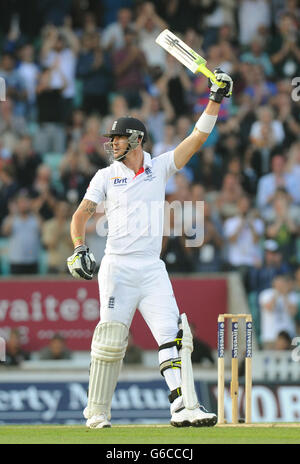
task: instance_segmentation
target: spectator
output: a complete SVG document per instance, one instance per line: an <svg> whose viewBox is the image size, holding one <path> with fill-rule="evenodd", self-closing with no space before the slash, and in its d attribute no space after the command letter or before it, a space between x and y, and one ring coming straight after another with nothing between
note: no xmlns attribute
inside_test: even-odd
<svg viewBox="0 0 300 464"><path fill-rule="evenodd" d="M108 95L112 88L113 75L112 73L110 61L108 57L99 45L99 38L97 33L89 34L86 33L82 39L82 49L79 55L77 65L77 77L81 79L83 84L82 92L83 96L82 109L89 115L92 113L98 113L103 116L107 114L108 110Z"/></svg>
<svg viewBox="0 0 300 464"><path fill-rule="evenodd" d="M195 180L199 181L204 187L207 192L215 192L220 190L222 183L222 168L218 160L213 147L204 147L202 154L201 159L199 159L199 166L194 170Z"/></svg>
<svg viewBox="0 0 300 464"><path fill-rule="evenodd" d="M278 91L276 86L271 80L267 79L264 73L263 69L261 65L256 64L250 66L250 72L248 76L246 88L244 90L245 95L249 95L253 101L256 107L260 105L265 105L269 103L270 99L276 95Z"/></svg>
<svg viewBox="0 0 300 464"><path fill-rule="evenodd" d="M271 11L270 4L265 0L241 0L238 10L239 37L239 41L242 46L246 46L250 44L252 40L255 36L260 35L264 36L271 24Z"/></svg>
<svg viewBox="0 0 300 464"><path fill-rule="evenodd" d="M34 61L34 46L28 43L23 46L19 51L20 63L17 69L21 80L22 80L26 93L27 106L26 111L26 115L30 117L30 119L34 120L36 116L35 114L36 88L38 79L39 69L38 65Z"/></svg>
<svg viewBox="0 0 300 464"><path fill-rule="evenodd" d="M261 160L260 163L259 172L264 174L268 172L272 150L279 146L283 143L285 136L283 125L279 120L274 120L274 112L270 106L262 106L257 109L258 120L253 123L250 132L250 140L254 148L259 151Z"/></svg>
<svg viewBox="0 0 300 464"><path fill-rule="evenodd" d="M20 334L18 329L11 329L8 340L6 342L5 359L4 366L14 367L19 366L22 362L30 359L30 354L22 348L21 343L21 339Z"/></svg>
<svg viewBox="0 0 300 464"><path fill-rule="evenodd" d="M195 11L196 8L194 7L193 2L188 2L184 3L177 0L160 0L155 2L157 13L167 24L172 25L172 30L181 33L185 33L187 29L196 25L198 15L198 11Z"/></svg>
<svg viewBox="0 0 300 464"><path fill-rule="evenodd" d="M166 69L162 76L156 81L155 86L160 93L164 92L167 94L176 116L176 118L189 113L189 106L188 97L192 89L192 83L185 69L172 55L168 54L166 58Z"/></svg>
<svg viewBox="0 0 300 464"><path fill-rule="evenodd" d="M252 65L257 65L261 66L265 74L268 78L272 77L274 71L273 66L270 59L268 53L267 55L265 44L263 38L260 36L255 36L252 40L250 44L250 51L244 52L241 56L241 61L248 63Z"/></svg>
<svg viewBox="0 0 300 464"><path fill-rule="evenodd" d="M85 131L79 143L79 149L86 157L91 168L93 168L93 172L96 172L96 170L107 166L108 162L107 156L104 150L103 144L99 136L100 132L100 125L101 119L96 115L92 115L86 119L86 124Z"/></svg>
<svg viewBox="0 0 300 464"><path fill-rule="evenodd" d="M72 354L70 350L69 350L66 345L65 339L60 333L54 334L49 343L49 345L40 350L39 356L40 360L69 360L72 358Z"/></svg>
<svg viewBox="0 0 300 464"><path fill-rule="evenodd" d="M274 67L274 73L278 79L283 78L290 78L294 76L299 76L300 70L300 44L296 18L288 12L286 12L280 18L276 33L270 42L268 51L272 63Z"/></svg>
<svg viewBox="0 0 300 464"><path fill-rule="evenodd" d="M79 142L84 132L85 118L85 114L83 110L79 108L78 108L73 111L70 123L67 129L68 139L67 141L67 145L72 144L78 145Z"/></svg>
<svg viewBox="0 0 300 464"><path fill-rule="evenodd" d="M281 91L274 99L273 104L276 109L278 114L277 119L282 125L285 134L284 143L285 147L290 147L293 142L294 144L297 140L300 132L300 124L299 109L293 102L289 95Z"/></svg>
<svg viewBox="0 0 300 464"><path fill-rule="evenodd" d="M245 162L244 167L242 161L238 155L234 155L228 158L227 172L232 174L236 176L242 188L245 193L251 196L255 196L257 187L257 177L254 170L250 166L250 170L247 166ZM226 141L225 147L229 147L233 144L229 142L231 137L227 137L230 139ZM235 138L234 139L234 143L236 143ZM224 152L222 149L222 155Z"/></svg>
<svg viewBox="0 0 300 464"><path fill-rule="evenodd" d="M4 165L0 170L0 226L1 226L3 219L9 214L9 210L8 206L13 197L15 196L19 187L17 182L15 178L15 174L14 169L11 165Z"/></svg>
<svg viewBox="0 0 300 464"><path fill-rule="evenodd" d="M251 210L251 203L248 197L244 195L239 198L237 203L238 211L237 215L227 219L224 224L224 233L227 243L227 257L228 269L239 271L244 278L244 282L247 287L247 280L249 269L254 266L261 265L262 260L261 249L258 241L262 238L264 231L264 223L256 214L255 210Z"/></svg>
<svg viewBox="0 0 300 464"><path fill-rule="evenodd" d="M274 349L276 340L280 331L286 331L290 337L294 337L296 331L294 318L297 311L297 295L291 289L291 279L287 276L276 276L272 282L272 287L261 292L259 296L259 300L261 315L261 337L264 349Z"/></svg>
<svg viewBox="0 0 300 464"><path fill-rule="evenodd" d="M280 188L284 188L292 198L294 204L300 203L299 188L299 184L297 187L296 179L291 174L286 172L286 160L280 153L276 153L271 160L271 172L262 176L259 180L257 194L257 205L260 211L264 214L265 210L270 207L277 189Z"/></svg>
<svg viewBox="0 0 300 464"><path fill-rule="evenodd" d="M33 212L32 201L26 192L20 191L16 200L9 205L10 213L3 222L2 231L3 235L9 237L9 254L8 258L10 265L10 270L11 274L36 274L38 271L38 264L40 244L40 223L39 219Z"/></svg>
<svg viewBox="0 0 300 464"><path fill-rule="evenodd" d="M283 260L283 255L281 249L276 241L271 239L264 240L264 256L262 265L258 267L252 267L249 272L249 277L248 282L249 286L248 290L251 292L252 291L259 293L263 290L271 288L273 279L278 275L288 275L291 271L291 269L287 262Z"/></svg>
<svg viewBox="0 0 300 464"><path fill-rule="evenodd" d="M279 6L277 9L275 19L277 25L279 21L283 14L288 13L290 13L295 19L299 24L300 16L300 11L299 6L297 0L287 0L284 2L279 2Z"/></svg>
<svg viewBox="0 0 300 464"><path fill-rule="evenodd" d="M142 103L140 92L144 90L144 73L146 69L146 60L143 52L138 47L136 41L136 32L131 28L127 27L124 31L124 46L116 51L113 55L113 70L115 78L115 87L117 92L126 98L129 108L136 107L140 107Z"/></svg>
<svg viewBox="0 0 300 464"><path fill-rule="evenodd" d="M166 52L160 47L153 47L156 38L162 30L167 29L167 24L160 18L156 12L154 4L148 1L146 1L139 6L139 8L135 25L138 33L140 48L144 52L148 66L151 68L158 68L161 70L166 70Z"/></svg>
<svg viewBox="0 0 300 464"><path fill-rule="evenodd" d="M46 164L42 164L38 167L35 180L30 191L32 202L33 209L38 216L43 220L47 220L53 218L57 199L58 199L59 195L55 188L53 187L52 182L52 172L50 167Z"/></svg>
<svg viewBox="0 0 300 464"><path fill-rule="evenodd" d="M37 92L37 105L38 115L37 120L40 126L35 138L35 145L37 150L41 153L53 152L62 153L65 148L65 135L62 122L63 124L62 110L63 104L62 92L67 84L63 74L61 74L61 86L54 88L51 84L51 77L56 68L57 62L53 68L48 69L48 68L43 69L38 79Z"/></svg>
<svg viewBox="0 0 300 464"><path fill-rule="evenodd" d="M155 143L153 147L153 157L159 156L160 154L173 150L176 146L177 138L175 133L175 129L173 124L166 124L164 128L164 137L163 141Z"/></svg>
<svg viewBox="0 0 300 464"><path fill-rule="evenodd" d="M19 115L17 117L14 113L14 109L15 103L11 98L7 97L6 101L0 103L0 135L2 140L2 144L3 148L11 152L13 151L17 142L19 137L25 135L27 128L26 123L24 117Z"/></svg>
<svg viewBox="0 0 300 464"><path fill-rule="evenodd" d="M208 8L203 10L203 18L202 20L204 32L203 49L206 50L208 46L212 45L216 43L218 39L218 34L219 30L226 22L228 20L230 21L232 14L226 14L226 10L233 9L231 2L216 2L213 1L209 2L201 2L203 8L204 4ZM232 21L232 27L234 27L234 23Z"/></svg>
<svg viewBox="0 0 300 464"><path fill-rule="evenodd" d="M196 330L196 326L193 322L189 322L189 323L193 338L193 349L194 347L191 357L193 365L194 364L201 364L205 362L206 361L213 365L215 364L215 360L213 356L213 352L210 346L202 340L201 339L197 337Z"/></svg>
<svg viewBox="0 0 300 464"><path fill-rule="evenodd" d="M148 128L149 135L150 135L154 143L158 143L163 141L164 137L164 130L165 124L170 123L174 116L174 110L167 95L164 91L161 95L157 96L150 96L143 93L143 99L142 116L145 121Z"/></svg>
<svg viewBox="0 0 300 464"><path fill-rule="evenodd" d="M98 14L97 16L98 10L97 12L88 10L89 11L84 12L83 17L82 14L82 10L79 9L78 14L78 20L76 17L76 12L74 11L75 14L72 15L73 19L75 15L75 22L80 26L80 30L78 31L78 35L81 39L86 33L87 35L91 34L92 35L97 34L99 38L99 35L101 31L100 27L98 27L99 19ZM80 4L79 7L80 9Z"/></svg>
<svg viewBox="0 0 300 464"><path fill-rule="evenodd" d="M77 57L80 47L79 41L69 25L65 24L60 30L53 26L49 26L45 29L41 52L41 62L44 67L50 68L54 71L51 73L50 84L50 89L61 89L63 101L62 110L62 119L65 123L69 120L73 107L73 101L75 94L75 78Z"/></svg>
<svg viewBox="0 0 300 464"><path fill-rule="evenodd" d="M290 149L287 155L287 167L286 171L290 173L296 177L299 178L300 172L300 142L295 142L290 148Z"/></svg>
<svg viewBox="0 0 300 464"><path fill-rule="evenodd" d="M84 153L79 152L77 146L70 144L60 166L60 178L63 188L63 197L71 204L77 205L84 194L87 188L94 169L88 160Z"/></svg>
<svg viewBox="0 0 300 464"><path fill-rule="evenodd" d="M121 95L116 94L111 97L110 103L109 112L102 120L103 133L105 133L109 131L112 126L113 122L120 117L124 116L124 114L129 114L129 111L128 104L125 98Z"/></svg>
<svg viewBox="0 0 300 464"><path fill-rule="evenodd" d="M61 2L58 0L52 0L51 2L45 1L38 2L39 12L43 20L43 24L53 24L57 26L62 26L67 17L71 10L71 1L67 0L68 1Z"/></svg>
<svg viewBox="0 0 300 464"><path fill-rule="evenodd" d="M142 352L141 348L137 346L134 342L134 339L131 331L129 331L128 339L128 343L125 355L124 360L123 360L125 364L141 364L142 362Z"/></svg>
<svg viewBox="0 0 300 464"><path fill-rule="evenodd" d="M290 350L292 345L292 340L288 332L284 331L279 332L275 341L275 345L273 349L282 351L286 350Z"/></svg>
<svg viewBox="0 0 300 464"><path fill-rule="evenodd" d="M18 184L20 188L24 188L29 190L34 182L38 167L42 162L41 158L38 153L34 150L32 138L28 135L24 135L18 142L12 155L11 163L13 167L15 173L15 177Z"/></svg>
<svg viewBox="0 0 300 464"><path fill-rule="evenodd" d="M222 183L221 190L216 193L215 198L215 207L217 210L221 219L224 220L233 216L238 213L237 202L241 196L243 192L241 185L238 179L234 174L230 173L226 173L223 178Z"/></svg>
<svg viewBox="0 0 300 464"><path fill-rule="evenodd" d="M278 189L275 194L272 204L272 208L266 216L266 233L267 237L276 240L281 248L283 255L283 259L291 265L295 264L296 260L296 244L295 240L300 229L300 214L299 207L295 207L291 203L290 197L284 189Z"/></svg>
<svg viewBox="0 0 300 464"><path fill-rule="evenodd" d="M5 79L6 85L6 95L10 98L14 100L14 114L17 116L25 116L25 112L26 106L25 102L26 100L26 92L23 79L22 79L18 69L16 67L15 59L13 55L8 53L4 53L1 58L0 71L0 76Z"/></svg>
<svg viewBox="0 0 300 464"><path fill-rule="evenodd" d="M71 240L69 231L71 218L70 211L70 205L64 201L58 201L55 207L54 217L44 222L42 229L42 242L48 252L48 272L51 274L58 274L66 271L66 258L71 255L73 250L73 245Z"/></svg>
<svg viewBox="0 0 300 464"><path fill-rule="evenodd" d="M161 259L165 262L168 273L181 273L192 272L194 269L191 252L185 245L185 237L183 234L182 212L181 208L177 208L171 207L169 210L169 218L166 218L165 230L165 234L163 238L161 255Z"/></svg>
<svg viewBox="0 0 300 464"><path fill-rule="evenodd" d="M132 21L132 12L130 8L119 8L117 15L117 21L110 24L105 27L102 34L102 44L104 49L111 52L118 50L124 47L125 43L124 32L127 27L133 26Z"/></svg>
<svg viewBox="0 0 300 464"><path fill-rule="evenodd" d="M200 246L190 248L193 254L195 265L195 272L220 272L222 265L222 248L224 243L222 235L222 227L218 220L214 218L209 203L205 202L204 205L203 229L204 235L204 241Z"/></svg>

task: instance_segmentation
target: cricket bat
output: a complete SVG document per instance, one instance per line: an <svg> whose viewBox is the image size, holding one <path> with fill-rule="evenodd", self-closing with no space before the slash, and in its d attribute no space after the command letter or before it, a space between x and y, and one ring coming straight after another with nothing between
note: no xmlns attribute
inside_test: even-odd
<svg viewBox="0 0 300 464"><path fill-rule="evenodd" d="M216 84L220 87L224 87L225 84L217 81L215 75L206 66L207 61L203 57L198 54L174 34L167 29L166 29L160 33L156 39L156 43L158 44L168 52L191 71L195 74L197 73L201 73L212 80Z"/></svg>

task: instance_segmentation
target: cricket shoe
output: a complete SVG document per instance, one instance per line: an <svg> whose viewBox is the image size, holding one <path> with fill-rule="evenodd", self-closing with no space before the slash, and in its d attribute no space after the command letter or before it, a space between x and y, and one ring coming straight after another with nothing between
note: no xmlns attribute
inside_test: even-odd
<svg viewBox="0 0 300 464"><path fill-rule="evenodd" d="M177 410L173 412L171 419L171 425L175 427L187 427L191 426L196 427L210 427L214 426L217 422L217 416L212 413L208 413L203 406L193 409L187 409L184 407Z"/></svg>
<svg viewBox="0 0 300 464"><path fill-rule="evenodd" d="M86 421L86 426L89 428L109 428L111 427L111 423L108 420L106 415L104 414L100 414L102 415L95 415Z"/></svg>

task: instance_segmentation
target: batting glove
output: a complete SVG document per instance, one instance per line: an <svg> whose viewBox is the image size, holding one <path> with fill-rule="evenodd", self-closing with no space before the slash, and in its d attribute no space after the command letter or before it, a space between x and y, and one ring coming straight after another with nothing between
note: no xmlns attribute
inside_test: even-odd
<svg viewBox="0 0 300 464"><path fill-rule="evenodd" d="M232 94L233 83L232 79L228 74L224 72L219 68L218 68L214 70L214 74L216 78L217 81L221 82L226 85L224 87L220 87L209 79L208 81L208 85L210 89L210 92L209 99L218 103L221 103L224 97L225 97L229 98Z"/></svg>
<svg viewBox="0 0 300 464"><path fill-rule="evenodd" d="M67 259L67 263L69 271L70 271L71 275L77 279L81 278L87 280L91 280L93 276L96 266L96 262L93 254L89 252L89 250L84 244L75 248L74 253Z"/></svg>

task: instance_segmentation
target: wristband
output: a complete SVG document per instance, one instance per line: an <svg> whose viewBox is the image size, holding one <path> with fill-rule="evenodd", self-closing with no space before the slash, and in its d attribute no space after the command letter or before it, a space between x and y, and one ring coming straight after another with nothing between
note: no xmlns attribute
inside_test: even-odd
<svg viewBox="0 0 300 464"><path fill-rule="evenodd" d="M79 252L84 251L88 251L88 249L86 245L80 245L74 248L74 252L78 253Z"/></svg>
<svg viewBox="0 0 300 464"><path fill-rule="evenodd" d="M213 129L217 120L218 115L209 115L205 112L204 111L198 120L195 126L200 132L208 133L212 133L211 132Z"/></svg>

